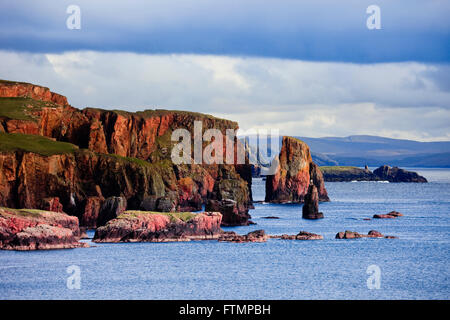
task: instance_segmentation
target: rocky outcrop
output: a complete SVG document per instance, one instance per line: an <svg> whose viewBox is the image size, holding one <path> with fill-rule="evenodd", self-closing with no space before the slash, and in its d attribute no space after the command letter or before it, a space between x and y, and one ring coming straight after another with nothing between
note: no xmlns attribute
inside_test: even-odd
<svg viewBox="0 0 450 320"><path fill-rule="evenodd" d="M338 239L347 239L366 238L397 238L393 236L386 236L375 230L373 230L369 231L367 235L360 234L356 232L346 230L345 232L341 232L337 233L335 238Z"/></svg>
<svg viewBox="0 0 450 320"><path fill-rule="evenodd" d="M309 147L303 142L295 138L284 136L282 142L282 147L278 159L278 165L274 175L267 176L266 183L266 196L265 201L275 203L303 202L307 193L311 180L316 187L318 192L319 201L330 201L325 188L322 173L317 165L313 163L311 156Z"/></svg>
<svg viewBox="0 0 450 320"><path fill-rule="evenodd" d="M324 217L322 212L319 212L319 197L318 193L317 188L313 183L310 183L308 190L308 192L305 197L304 202L302 209L302 215L303 219L319 219Z"/></svg>
<svg viewBox="0 0 450 320"><path fill-rule="evenodd" d="M87 244L79 242L80 236L80 231L77 218L61 213L38 210L0 208L0 249L11 250L35 250L52 249L75 248L88 246Z"/></svg>
<svg viewBox="0 0 450 320"><path fill-rule="evenodd" d="M246 235L241 235L237 234L234 232L225 232L220 236L218 240L221 242L232 242L236 243L255 242L266 242L269 237L270 236L266 235L264 230L255 230L257 231L250 232Z"/></svg>
<svg viewBox="0 0 450 320"><path fill-rule="evenodd" d="M115 219L111 220L104 226L97 228L93 241L96 242L164 242L181 241L200 240L217 239L222 232L220 226L222 217L220 213L212 212L205 212L196 214L190 213L159 213L139 211L126 211Z"/></svg>
<svg viewBox="0 0 450 320"><path fill-rule="evenodd" d="M322 240L324 236L316 234L304 231L300 231L297 235L292 235L284 234L280 236L270 236L270 238L276 238L284 240Z"/></svg>
<svg viewBox="0 0 450 320"><path fill-rule="evenodd" d="M339 182L362 181L379 181L379 178L374 174L367 168L363 169L355 167L347 166L324 166L326 167L319 167L323 174L324 180L330 182Z"/></svg>
<svg viewBox="0 0 450 320"><path fill-rule="evenodd" d="M161 211L199 211L208 199L219 200L230 199L235 201L240 215L245 215L252 206L251 183L251 167L246 165L212 164L175 164L171 162L172 132L180 128L189 130L193 139L194 121L200 121L204 130L213 128L219 130L225 135L226 129L238 129L237 123L203 114L182 111L150 110L134 113L95 109L79 110L70 106L65 97L52 93L46 88L30 84L0 81L0 129L5 133L40 135L56 141L68 142L81 149L75 152L55 152L50 155L23 148L19 150L0 150L0 205L22 208L50 208L50 204L41 204L43 198L58 198L64 212L78 216L82 225L88 227L95 227L100 216L100 209L107 197L124 197L127 201L127 208ZM235 153L237 138L233 150L226 149L227 141L224 137L224 154Z"/></svg>
<svg viewBox="0 0 450 320"><path fill-rule="evenodd" d="M373 218L378 219L385 219L396 218L402 216L403 216L403 214L399 212L395 211L392 211L386 214L375 214L373 217Z"/></svg>
<svg viewBox="0 0 450 320"><path fill-rule="evenodd" d="M122 197L108 197L103 203L100 209L96 224L96 226L103 226L109 221L114 219L121 215L126 210L127 204L126 198Z"/></svg>
<svg viewBox="0 0 450 320"><path fill-rule="evenodd" d="M325 181L336 182L363 181L378 181L401 182L427 182L427 180L423 177L414 172L407 171L396 167L391 168L391 167L385 165L380 167L372 172L368 169L367 165L364 169L348 166L332 166L320 167Z"/></svg>
<svg viewBox="0 0 450 320"><path fill-rule="evenodd" d="M405 182L426 183L427 179L419 175L415 172L408 171L397 167L390 167L385 165L380 167L373 172L380 180L392 182Z"/></svg>
<svg viewBox="0 0 450 320"><path fill-rule="evenodd" d="M0 80L0 97L15 97L30 98L36 100L50 102L54 103L60 106L64 106L68 105L66 97L50 91L48 88L27 83L10 81Z"/></svg>

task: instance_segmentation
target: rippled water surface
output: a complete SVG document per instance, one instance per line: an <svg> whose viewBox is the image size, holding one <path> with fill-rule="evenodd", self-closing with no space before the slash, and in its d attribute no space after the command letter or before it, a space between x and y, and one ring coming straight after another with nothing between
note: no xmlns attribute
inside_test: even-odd
<svg viewBox="0 0 450 320"><path fill-rule="evenodd" d="M369 182L325 183L332 202L319 205L325 216L322 220L310 221L301 219L301 205L284 205L256 204L251 214L257 226L226 228L243 234L256 229L263 229L270 234L295 234L302 230L322 234L325 240L311 241L289 241L272 239L265 243L220 243L216 241L196 241L180 243L93 244L91 248L83 249L25 252L0 251L0 292L2 299L450 299L449 263L450 241L450 169L417 169L431 182L427 184L385 183ZM371 228L400 239L372 239L334 240L336 232L347 230L367 233ZM81 289L69 290L66 285L67 276L66 267L77 264L81 271ZM366 267L374 264L381 269L380 289L368 290ZM392 210L401 211L405 216L395 219L363 220L377 213L386 213ZM254 179L254 198L261 201L264 197L264 180ZM265 216L276 216L281 219L264 219Z"/></svg>

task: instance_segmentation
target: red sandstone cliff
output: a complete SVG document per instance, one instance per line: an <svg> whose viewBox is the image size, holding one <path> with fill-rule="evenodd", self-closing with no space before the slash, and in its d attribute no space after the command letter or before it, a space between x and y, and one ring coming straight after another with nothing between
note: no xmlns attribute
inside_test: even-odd
<svg viewBox="0 0 450 320"><path fill-rule="evenodd" d="M82 226L96 227L99 220L105 222L99 214L102 205L107 197L125 197L129 209L139 209L165 211L198 211L208 198L221 200L229 197L238 203L239 215L246 215L252 202L250 165L175 165L170 161L171 132L179 127L192 131L194 121L202 121L203 129L216 128L225 133L225 129L237 129L237 123L206 115L179 111L151 110L135 113L91 109L79 110L70 106L65 98L42 87L30 84L0 81L0 132L39 135L58 141L70 142L83 150L68 154L41 155L34 152L12 151L0 152L0 205L23 208L56 208L78 216ZM10 112L10 104L14 107L15 114ZM224 152L231 152L225 149L226 143L224 139ZM21 116L15 117L18 112Z"/></svg>

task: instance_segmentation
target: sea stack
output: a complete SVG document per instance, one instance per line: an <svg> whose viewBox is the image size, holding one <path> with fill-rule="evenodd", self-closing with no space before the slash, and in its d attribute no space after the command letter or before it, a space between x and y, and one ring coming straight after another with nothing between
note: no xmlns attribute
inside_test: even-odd
<svg viewBox="0 0 450 320"><path fill-rule="evenodd" d="M305 219L320 219L324 217L322 212L319 212L319 197L317 187L311 182L309 186L307 194L305 196L304 204L302 210L302 217Z"/></svg>
<svg viewBox="0 0 450 320"><path fill-rule="evenodd" d="M292 137L284 136L282 140L282 146L278 158L278 164L273 175L268 175L266 181L266 193L265 202L276 203L300 203L304 202L310 183L314 184L318 193L318 197L320 201L329 201L322 173L318 166L312 160L310 150L307 144L300 140Z"/></svg>

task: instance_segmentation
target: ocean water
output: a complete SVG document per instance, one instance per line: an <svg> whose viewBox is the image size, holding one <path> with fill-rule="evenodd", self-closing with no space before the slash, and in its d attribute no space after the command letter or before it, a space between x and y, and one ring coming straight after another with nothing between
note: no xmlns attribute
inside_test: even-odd
<svg viewBox="0 0 450 320"><path fill-rule="evenodd" d="M91 248L65 250L22 252L0 251L0 299L450 299L449 261L450 245L450 169L417 169L431 182L426 184L359 182L325 183L332 202L319 205L325 216L322 220L310 221L301 219L301 205L256 204L251 213L256 226L225 228L242 234L262 228L269 234L295 234L302 230L322 234L325 240L300 241L272 239L265 243L220 243L216 241L196 241L181 243L92 244ZM347 230L367 233L371 228L399 239L370 239L334 240L336 232ZM68 289L67 284L67 266L75 265L80 268L80 289ZM375 264L380 270L379 289L369 289L367 267ZM377 213L386 213L393 209L401 212L406 216L395 219L363 220ZM264 180L254 179L254 198L261 201L264 197ZM276 216L281 219L264 219L265 216Z"/></svg>

